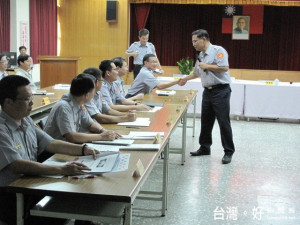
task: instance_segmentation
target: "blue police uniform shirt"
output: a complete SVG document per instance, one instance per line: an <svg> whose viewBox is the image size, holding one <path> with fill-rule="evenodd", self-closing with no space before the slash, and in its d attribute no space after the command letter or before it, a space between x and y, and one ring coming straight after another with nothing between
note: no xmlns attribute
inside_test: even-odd
<svg viewBox="0 0 300 225"><path fill-rule="evenodd" d="M153 44L149 42L146 43L146 45L142 46L140 42L141 41L137 41L137 42L132 43L130 47L126 51L127 53L134 52L138 51L139 54L138 55L134 57L134 59L133 63L137 65L143 65L143 57L147 54L153 54L157 57L155 50L155 48Z"/></svg>
<svg viewBox="0 0 300 225"><path fill-rule="evenodd" d="M128 89L128 94L134 96L140 93L147 94L151 92L159 83L158 79L155 77L153 71L145 67L143 67L140 71L129 90Z"/></svg>
<svg viewBox="0 0 300 225"><path fill-rule="evenodd" d="M125 99L120 92L120 91L114 82L112 83L107 82L109 81L104 80L102 84L101 90L101 93L105 99L109 106L110 105L120 103Z"/></svg>
<svg viewBox="0 0 300 225"><path fill-rule="evenodd" d="M193 74L197 76L201 77L202 86L207 87L219 84L227 84L231 83L230 75L229 74L229 70L225 72L214 72L209 70L205 70L205 71L200 68L197 61L196 60L195 67ZM205 53L201 52L200 52L199 56L202 62L209 64L213 64L217 65L221 67L229 67L228 57L228 53L227 52L223 47L215 45L210 44Z"/></svg>

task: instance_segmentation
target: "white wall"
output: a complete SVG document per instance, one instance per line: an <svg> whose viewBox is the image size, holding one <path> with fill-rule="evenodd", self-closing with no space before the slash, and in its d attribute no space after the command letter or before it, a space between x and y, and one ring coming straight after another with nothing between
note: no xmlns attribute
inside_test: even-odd
<svg viewBox="0 0 300 225"><path fill-rule="evenodd" d="M31 55L30 54L30 24L29 19L30 21L29 14L30 10L29 5L30 0L10 0L10 51L15 52L19 55L19 49L18 51L19 46L23 45L22 41L21 23L26 24L27 28L27 31L25 35L27 36L27 44L25 45L27 49L27 54ZM35 64L37 65L34 65L34 69L32 74L33 76L33 82L40 82L40 68L39 64Z"/></svg>

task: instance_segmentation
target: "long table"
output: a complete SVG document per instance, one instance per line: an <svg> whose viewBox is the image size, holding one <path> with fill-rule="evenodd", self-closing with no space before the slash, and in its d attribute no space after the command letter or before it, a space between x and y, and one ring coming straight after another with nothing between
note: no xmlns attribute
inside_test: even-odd
<svg viewBox="0 0 300 225"><path fill-rule="evenodd" d="M165 215L167 206L168 172L169 139L176 126L180 123L182 119L186 122L186 115L188 107L198 92L178 91L177 96L169 97L171 101L165 97L161 98L157 96L149 96L149 100L156 100L160 102L164 102L164 107L156 113L138 113L138 116L150 117L152 122L150 126L141 130L166 132L158 151L125 151L131 153L129 168L127 171L116 173L108 173L93 179L82 179L76 180L65 177L61 179L25 176L17 180L9 185L9 190L13 192L17 193L17 220L18 224L23 224L23 218L24 212L23 203L23 195L26 194L34 195L51 196L59 198L64 198L71 197L77 199L84 198L87 202L92 201L104 201L124 203L126 205L125 212L125 224L132 224L132 203L137 198L139 193L151 195L148 197L142 197L142 199L154 200L158 200L162 203L161 213ZM162 152L164 153L163 166L163 171L162 190L159 192L148 191L144 192L139 192L142 186L151 172L158 159ZM140 159L145 169L143 174L139 177L133 177L132 174L136 167L138 161ZM127 134L130 130L126 128L115 125L105 125L107 129L114 129L123 134ZM182 150L184 158L185 144L185 131L186 127L184 124L183 131L183 146ZM92 218L97 219L97 217Z"/></svg>
<svg viewBox="0 0 300 225"><path fill-rule="evenodd" d="M245 97L244 116L247 117L273 118L296 119L300 119L300 106L299 102L300 90L300 83L279 82L279 85L267 85L263 82L246 81L242 81L245 85Z"/></svg>
<svg viewBox="0 0 300 225"><path fill-rule="evenodd" d="M230 114L236 116L242 116L243 114L244 100L244 84L240 83L232 83L230 84L232 91L232 93L230 103ZM192 89L193 90L197 90L199 94L197 96L197 100L196 100L198 103L196 107L196 112L199 116L201 114L201 110L202 94L204 89L202 86L201 79L195 79L188 81L185 86L181 86L177 85L171 87L171 89L176 90L188 90ZM174 78L172 77L158 77L159 81L162 82L170 82L174 80ZM188 113L192 113L194 109L190 106Z"/></svg>
<svg viewBox="0 0 300 225"><path fill-rule="evenodd" d="M273 84L273 85L266 84L266 81L235 80L230 84L232 92L230 103L230 114L233 116L243 116L248 118L248 121L251 117L266 118L300 119L300 106L297 101L298 97L300 94L300 83L279 82L278 85ZM203 88L201 83L201 79L193 79L195 80L188 81L185 86L176 85L171 88L175 90L187 90L191 89L198 90L197 101L198 103L202 101L202 96ZM169 82L175 79L172 77L159 77L158 79L162 82ZM196 113L201 115L201 104L197 105ZM188 112L192 111L191 107Z"/></svg>

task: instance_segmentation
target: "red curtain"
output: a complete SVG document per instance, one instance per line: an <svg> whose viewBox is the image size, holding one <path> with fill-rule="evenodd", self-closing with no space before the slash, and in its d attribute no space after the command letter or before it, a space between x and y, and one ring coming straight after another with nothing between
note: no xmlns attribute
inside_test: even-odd
<svg viewBox="0 0 300 225"><path fill-rule="evenodd" d="M40 55L57 55L57 0L30 0L30 54L33 59L34 63L38 63L37 57Z"/></svg>
<svg viewBox="0 0 300 225"><path fill-rule="evenodd" d="M150 30L150 40L155 46L161 64L167 66L177 66L176 62L182 58L188 56L194 58L196 54L191 42L191 32L201 28L206 29L209 33L212 44L223 46L229 53L229 58L230 68L247 69L285 70L300 71L300 22L300 7L288 7L264 6L264 15L263 34L250 34L250 40L232 40L232 34L222 34L222 5L187 5L165 4L152 4L147 23L146 28ZM135 14L131 12L131 44L137 37L137 27Z"/></svg>
<svg viewBox="0 0 300 225"><path fill-rule="evenodd" d="M151 6L150 4L136 4L135 7L135 12L137 24L138 30L140 30L145 27L147 21Z"/></svg>
<svg viewBox="0 0 300 225"><path fill-rule="evenodd" d="M0 7L0 53L3 51L10 51L10 0L1 0Z"/></svg>

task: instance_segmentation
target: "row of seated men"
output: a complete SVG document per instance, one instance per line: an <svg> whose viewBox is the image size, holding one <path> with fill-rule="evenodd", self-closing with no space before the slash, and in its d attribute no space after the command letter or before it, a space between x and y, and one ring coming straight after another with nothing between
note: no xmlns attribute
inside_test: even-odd
<svg viewBox="0 0 300 225"><path fill-rule="evenodd" d="M69 93L63 96L53 107L48 117L44 131L36 127L29 115L33 106L33 96L31 88L31 82L25 77L14 75L4 77L0 82L0 102L1 106L0 121L0 201L7 203L0 206L0 224L16 224L16 198L14 194L7 191L7 186L24 174L29 175L52 175L56 174L71 175L84 175L89 168L82 164L73 162L63 166L47 165L37 162L38 157L44 150L53 154L58 153L73 155L91 155L95 158L98 151L82 143L98 140L111 140L122 136L114 131L104 129L100 123L124 121L133 121L137 115L131 110L147 110L151 108L133 101L140 98L155 88L161 89L166 88L179 82L159 83L153 74L157 58L153 55L145 55L144 60L144 66L131 88L136 93L126 100L124 96L122 82L118 88L116 81L122 69L128 70L125 60L119 58L121 63L114 60L105 60L101 62L99 68L88 68L81 74L75 77L72 81ZM61 220L54 221L49 218L29 217L28 212L25 216L25 224L63 224ZM31 208L40 198L25 195L25 211ZM76 221L76 224L90 224L90 222ZM109 115L101 115L106 109ZM139 76L143 82L137 83Z"/></svg>

